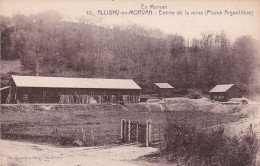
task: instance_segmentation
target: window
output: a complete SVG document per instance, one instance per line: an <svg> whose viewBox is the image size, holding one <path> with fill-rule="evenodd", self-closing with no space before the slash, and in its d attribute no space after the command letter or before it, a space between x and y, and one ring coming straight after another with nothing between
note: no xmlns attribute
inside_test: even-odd
<svg viewBox="0 0 260 166"><path fill-rule="evenodd" d="M28 94L24 94L23 96L23 100L26 101L28 101Z"/></svg>

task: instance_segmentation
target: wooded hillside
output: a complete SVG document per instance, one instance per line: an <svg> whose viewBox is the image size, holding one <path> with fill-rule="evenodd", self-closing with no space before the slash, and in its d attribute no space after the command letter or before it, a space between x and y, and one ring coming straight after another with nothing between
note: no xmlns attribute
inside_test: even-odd
<svg viewBox="0 0 260 166"><path fill-rule="evenodd" d="M137 25L121 26L115 26L112 28L107 28L81 23L64 22L59 14L52 12L39 14L27 16L16 14L12 18L0 16L1 30L1 56L2 60L13 60L20 59L24 70L32 70L35 76L38 70L38 74L44 76L61 76L84 77L127 78L132 78L144 89L152 89L155 82L168 82L176 88L193 88L208 89L217 84L224 83L235 83L244 90L249 91L254 81L254 72L257 65L256 60L256 52L254 40L251 36L240 36L232 43L223 31L218 34L202 33L200 39L192 39L186 40L180 35L164 34L158 30L150 30Z"/></svg>

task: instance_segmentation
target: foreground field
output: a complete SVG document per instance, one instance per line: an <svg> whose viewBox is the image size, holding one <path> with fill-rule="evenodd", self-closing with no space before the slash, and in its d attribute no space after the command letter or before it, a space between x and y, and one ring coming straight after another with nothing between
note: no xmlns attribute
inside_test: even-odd
<svg viewBox="0 0 260 166"><path fill-rule="evenodd" d="M164 109L158 104L145 104L115 105L106 104L108 105L1 105L1 136L3 139L24 140L28 141L50 143L50 144L70 146L76 140L82 140L83 134L85 135L86 142L86 146L95 145L102 145L115 143L119 141L120 137L120 123L121 119L133 120L137 120L143 123L148 119L152 119L152 126L153 140L158 131L162 136L165 127L168 122L177 121L184 121L199 127L204 128L219 124L225 124L236 121L246 116L243 115L237 115L230 113L214 113L210 111L195 110L191 110L187 107L183 107L183 110L173 110L169 111Z"/></svg>

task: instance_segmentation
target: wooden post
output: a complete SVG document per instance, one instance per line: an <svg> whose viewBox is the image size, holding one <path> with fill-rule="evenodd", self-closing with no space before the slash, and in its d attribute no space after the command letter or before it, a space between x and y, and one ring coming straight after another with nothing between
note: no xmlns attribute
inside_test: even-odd
<svg viewBox="0 0 260 166"><path fill-rule="evenodd" d="M139 138L139 122L137 120L136 125L136 142L138 142L139 141L138 136Z"/></svg>
<svg viewBox="0 0 260 166"><path fill-rule="evenodd" d="M151 120L147 120L146 123L146 147L149 147L151 138Z"/></svg>
<svg viewBox="0 0 260 166"><path fill-rule="evenodd" d="M160 122L159 124L159 133L158 138L159 136L159 145L161 145L161 135Z"/></svg>
<svg viewBox="0 0 260 166"><path fill-rule="evenodd" d="M121 119L121 141L122 141L126 140L124 139L125 131L124 133L125 127L125 120L123 119Z"/></svg>
<svg viewBox="0 0 260 166"><path fill-rule="evenodd" d="M146 121L146 147L150 146L149 145L149 123L150 122Z"/></svg>
<svg viewBox="0 0 260 166"><path fill-rule="evenodd" d="M58 129L56 125L55 126L55 130L56 138L59 139Z"/></svg>
<svg viewBox="0 0 260 166"><path fill-rule="evenodd" d="M131 139L131 121L129 119L128 124L128 140L130 143Z"/></svg>
<svg viewBox="0 0 260 166"><path fill-rule="evenodd" d="M93 143L94 145L95 143L95 139L93 129L91 125L91 136Z"/></svg>
<svg viewBox="0 0 260 166"><path fill-rule="evenodd" d="M11 104L12 102L12 96L11 92L12 94L11 88L12 84L10 84L9 95L8 94L9 99L9 103L7 104Z"/></svg>
<svg viewBox="0 0 260 166"><path fill-rule="evenodd" d="M155 138L154 134L155 132L154 131L155 129L153 127L152 131L153 129L152 134L152 141L150 142L154 143L155 142Z"/></svg>
<svg viewBox="0 0 260 166"><path fill-rule="evenodd" d="M152 134L152 130L151 119L147 120L149 121L149 144L151 144L151 140L153 140L151 138Z"/></svg>
<svg viewBox="0 0 260 166"><path fill-rule="evenodd" d="M84 126L82 126L82 141L85 142L85 133Z"/></svg>

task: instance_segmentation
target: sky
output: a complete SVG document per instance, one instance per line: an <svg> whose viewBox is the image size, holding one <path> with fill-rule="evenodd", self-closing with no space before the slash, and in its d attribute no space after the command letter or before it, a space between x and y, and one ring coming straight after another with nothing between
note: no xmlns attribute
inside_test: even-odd
<svg viewBox="0 0 260 166"><path fill-rule="evenodd" d="M120 25L137 24L154 29L160 29L163 33L179 34L186 38L200 38L202 33L208 32L213 33L219 33L223 30L231 40L235 39L237 36L246 35L250 35L259 40L260 38L260 0L214 0L216 1L210 0L192 0L188 1L182 0L159 0L155 1L151 0L142 1L132 0L91 0L93 1L85 0L10 0L0 0L0 14L6 16L11 16L17 13L28 15L30 14L53 10L58 12L68 21L76 21L78 17L84 17L98 24L98 20L102 20L102 25L110 26L113 25ZM102 11L107 10L118 10L121 12L132 10L141 10L143 6L147 6L147 10L152 10L153 14L145 16L141 15L118 15L102 15L98 14L98 10ZM168 7L166 9L162 9L162 11L175 12L175 15L159 15L159 9L150 8L151 5ZM225 14L225 10L232 12L243 11L252 13L252 15L239 15L231 16ZM222 12L222 15L214 15L211 11L209 15L205 16L205 11L210 10L216 13L216 14ZM191 15L191 12L202 12L204 15ZM87 11L91 11L93 15L87 15ZM177 15L178 10L182 12L182 15ZM190 14L186 16L185 11L189 12Z"/></svg>

